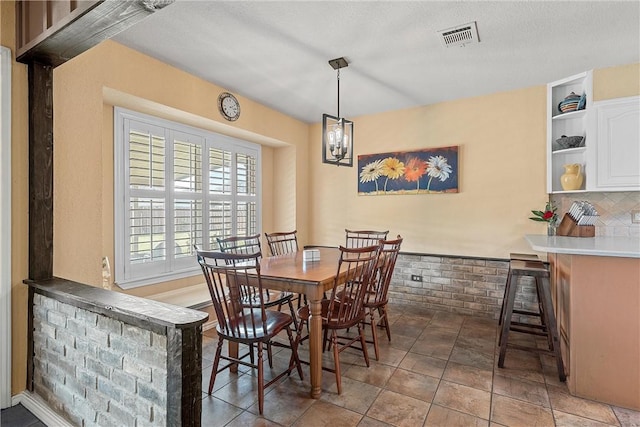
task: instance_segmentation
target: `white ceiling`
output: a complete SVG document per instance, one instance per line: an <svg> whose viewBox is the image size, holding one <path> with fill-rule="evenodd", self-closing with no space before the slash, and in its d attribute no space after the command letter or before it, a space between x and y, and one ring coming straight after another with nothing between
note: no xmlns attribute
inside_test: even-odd
<svg viewBox="0 0 640 427"><path fill-rule="evenodd" d="M350 65L340 72L340 113L348 118L544 84L585 70L640 62L640 1L412 1L184 1L178 0L115 37L116 41L260 103L308 123L320 122L322 113L335 114L337 109L337 74L327 61L344 55ZM442 47L437 31L457 26L476 20L480 43L463 47ZM216 99L212 99L212 108L216 108Z"/></svg>

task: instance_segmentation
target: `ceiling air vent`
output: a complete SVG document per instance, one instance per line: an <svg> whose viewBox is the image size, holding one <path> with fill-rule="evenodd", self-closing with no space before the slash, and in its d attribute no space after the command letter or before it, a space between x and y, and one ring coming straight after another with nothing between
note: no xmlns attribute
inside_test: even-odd
<svg viewBox="0 0 640 427"><path fill-rule="evenodd" d="M479 41L477 30L476 21L440 31L437 31L444 46L444 47L459 46L464 46L470 43L478 43Z"/></svg>

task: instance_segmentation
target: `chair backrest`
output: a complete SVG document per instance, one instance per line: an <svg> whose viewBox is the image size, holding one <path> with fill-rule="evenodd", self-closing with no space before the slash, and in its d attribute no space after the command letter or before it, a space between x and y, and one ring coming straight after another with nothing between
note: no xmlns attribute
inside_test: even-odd
<svg viewBox="0 0 640 427"><path fill-rule="evenodd" d="M386 304L388 300L387 296L390 283L403 239L399 234L395 240L383 240L381 243L380 254L375 269L375 275L371 283L366 299L365 303L376 306Z"/></svg>
<svg viewBox="0 0 640 427"><path fill-rule="evenodd" d="M257 333L266 329L266 314L263 297L259 259L262 253L258 252L251 254L235 254L219 252L196 250L197 260L201 267L208 286L220 331L227 336L242 339L255 337ZM242 302L243 288L251 287L258 290L256 303L248 306Z"/></svg>
<svg viewBox="0 0 640 427"><path fill-rule="evenodd" d="M358 248L348 248L340 246L341 253L328 308L328 324L338 327L350 327L356 324L364 318L364 301L367 290L374 275L374 269L379 255L380 245ZM339 278L344 274L344 280Z"/></svg>
<svg viewBox="0 0 640 427"><path fill-rule="evenodd" d="M379 240L386 240L389 231L376 231L360 230L358 231L345 229L346 243L346 248L361 248L371 246L375 246L379 245Z"/></svg>
<svg viewBox="0 0 640 427"><path fill-rule="evenodd" d="M297 230L289 232L282 232L264 233L271 252L273 256L296 252L299 250L297 239Z"/></svg>
<svg viewBox="0 0 640 427"><path fill-rule="evenodd" d="M260 234L249 236L234 236L226 238L217 238L217 240L219 247L222 252L233 254L253 254L261 251Z"/></svg>

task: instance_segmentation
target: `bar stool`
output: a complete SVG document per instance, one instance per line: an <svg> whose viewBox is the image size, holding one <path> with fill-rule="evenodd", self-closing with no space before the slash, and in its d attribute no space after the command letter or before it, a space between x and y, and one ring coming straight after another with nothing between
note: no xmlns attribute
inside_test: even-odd
<svg viewBox="0 0 640 427"><path fill-rule="evenodd" d="M537 255L533 254L510 253L510 261L517 260L534 262L535 261L542 263ZM509 288L509 281L507 281L504 292L499 319L499 325L502 325L505 307L506 302ZM520 310L514 310L514 313L520 314L533 315L533 312L524 312Z"/></svg>
<svg viewBox="0 0 640 427"><path fill-rule="evenodd" d="M504 360L507 347L544 353L555 356L560 381L565 381L566 377L563 364L555 315L553 309L550 291L550 274L548 268L539 261L511 260L506 286L508 290L502 323L502 327L499 341L500 349L498 364L500 368L504 368ZM517 280L522 277L534 277L539 301L540 313L533 313L527 315L540 316L542 325L534 325L518 322L512 322L512 316L514 312L514 305L517 286ZM546 336L550 348L542 349L508 343L508 335L511 330L524 333Z"/></svg>

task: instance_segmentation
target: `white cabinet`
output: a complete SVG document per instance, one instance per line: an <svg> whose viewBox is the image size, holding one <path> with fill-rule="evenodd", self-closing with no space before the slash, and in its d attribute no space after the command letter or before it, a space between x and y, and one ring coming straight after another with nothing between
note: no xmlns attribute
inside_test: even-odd
<svg viewBox="0 0 640 427"><path fill-rule="evenodd" d="M585 177L581 189L570 192L586 191L586 184L592 165L587 164L588 157L587 152L593 139L590 133L592 129L590 125L592 114L592 72L589 71L547 84L547 193L554 193L564 192L559 179L565 170L564 165L577 163L581 165L582 172ZM564 113L559 110L559 104L572 92L586 98L583 109ZM563 148L558 146L556 141L564 135L569 136L584 136L581 146L572 148Z"/></svg>
<svg viewBox="0 0 640 427"><path fill-rule="evenodd" d="M587 185L595 191L635 191L640 190L640 97L634 96L603 101L599 101L593 104L593 110L595 111L594 132L596 138L593 156L595 163L595 173Z"/></svg>

